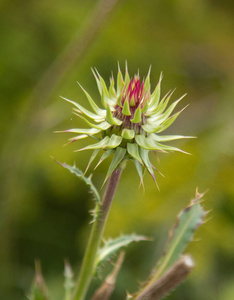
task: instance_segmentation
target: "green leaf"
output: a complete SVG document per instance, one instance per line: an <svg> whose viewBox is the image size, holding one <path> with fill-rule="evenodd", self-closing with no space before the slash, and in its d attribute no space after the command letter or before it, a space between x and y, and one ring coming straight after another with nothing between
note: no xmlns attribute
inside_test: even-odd
<svg viewBox="0 0 234 300"><path fill-rule="evenodd" d="M180 149L176 147L171 146L162 144L160 143L154 142L155 147L158 147L158 150L165 151L179 152L190 155L191 154L187 152Z"/></svg>
<svg viewBox="0 0 234 300"><path fill-rule="evenodd" d="M143 180L143 173L142 166L140 162L136 160L134 160L135 166L137 171L140 178L141 183L144 189Z"/></svg>
<svg viewBox="0 0 234 300"><path fill-rule="evenodd" d="M140 135L136 135L135 138L135 140L139 146L147 150L164 150L160 147L159 147L155 141L151 139L144 137L146 136Z"/></svg>
<svg viewBox="0 0 234 300"><path fill-rule="evenodd" d="M92 71L95 77L98 87L100 95L102 95L103 92L105 95L105 97L109 98L109 93L104 80L99 73L95 67L95 72L92 68ZM97 76L98 74L98 78Z"/></svg>
<svg viewBox="0 0 234 300"><path fill-rule="evenodd" d="M80 118L88 125L92 128L94 128L102 130L106 130L111 127L111 123L110 125L109 123L105 121L101 123L97 124L94 124L88 121L85 117L78 115L79 117Z"/></svg>
<svg viewBox="0 0 234 300"><path fill-rule="evenodd" d="M134 130L128 129L123 129L121 134L124 139L126 139L130 140L134 138L135 134Z"/></svg>
<svg viewBox="0 0 234 300"><path fill-rule="evenodd" d="M110 96L105 82L103 78L98 74L99 76L100 84L101 82L102 93L104 93L105 97L106 98L110 98ZM97 70L96 71L97 73Z"/></svg>
<svg viewBox="0 0 234 300"><path fill-rule="evenodd" d="M118 126L122 124L122 123L123 122L118 119L114 117L113 118L112 112L109 106L107 106L106 113L106 120L112 125L118 125Z"/></svg>
<svg viewBox="0 0 234 300"><path fill-rule="evenodd" d="M94 144L89 145L81 149L75 151L79 151L93 149L98 149L107 148L108 144L109 146L110 138L107 136L99 142Z"/></svg>
<svg viewBox="0 0 234 300"><path fill-rule="evenodd" d="M141 163L142 163L141 156L140 158L139 152L139 148L137 144L133 143L127 143L127 150L130 155L134 158Z"/></svg>
<svg viewBox="0 0 234 300"><path fill-rule="evenodd" d="M122 75L119 64L118 63L118 68L117 83L117 96L119 96L122 91L122 90L124 86L123 76Z"/></svg>
<svg viewBox="0 0 234 300"><path fill-rule="evenodd" d="M131 113L128 100L125 100L123 107L122 113L127 116L130 116L131 114Z"/></svg>
<svg viewBox="0 0 234 300"><path fill-rule="evenodd" d="M86 128L72 128L74 129L70 129L61 131L56 131L56 133L75 133L84 134L91 135L99 133L101 131L100 129L92 128L88 129Z"/></svg>
<svg viewBox="0 0 234 300"><path fill-rule="evenodd" d="M145 89L146 91L150 91L150 80L151 66L150 66L145 82Z"/></svg>
<svg viewBox="0 0 234 300"><path fill-rule="evenodd" d="M142 110L142 114L143 113L147 112L148 108L148 101L144 101L146 102L142 105L144 106L141 106Z"/></svg>
<svg viewBox="0 0 234 300"><path fill-rule="evenodd" d="M84 174L86 173L89 168L91 164L94 160L98 154L100 150L101 149L95 149L92 154L89 161L85 171Z"/></svg>
<svg viewBox="0 0 234 300"><path fill-rule="evenodd" d="M73 101L63 97L60 97L64 100L72 104L77 107L79 111L77 112L81 112L91 119L95 120L97 122L101 122L105 120L105 112L104 110L102 115L98 115L91 112L83 107L79 104Z"/></svg>
<svg viewBox="0 0 234 300"><path fill-rule="evenodd" d="M168 92L164 97L154 109L148 109L147 114L146 112L147 117L149 115L155 115L155 114L157 115L156 118L162 114L166 108L171 97L174 92L173 90L172 92Z"/></svg>
<svg viewBox="0 0 234 300"><path fill-rule="evenodd" d="M102 87L100 81L97 76L94 69L92 67L91 70L95 78L98 88L100 96L102 96Z"/></svg>
<svg viewBox="0 0 234 300"><path fill-rule="evenodd" d="M146 138L145 136L141 135L137 135L136 134L135 139L139 146L147 150L156 150L165 152L166 151L173 151L182 152L188 154L188 153L178 148L172 146L166 145L156 142L153 135L151 134L150 136Z"/></svg>
<svg viewBox="0 0 234 300"><path fill-rule="evenodd" d="M169 118L165 121L159 126L157 128L154 132L157 133L159 133L167 129L177 118L184 109L182 109L182 110L176 113Z"/></svg>
<svg viewBox="0 0 234 300"><path fill-rule="evenodd" d="M162 115L159 116L157 116L155 117L153 116L148 119L151 123L152 120L152 123L155 121L162 123L163 122L168 118L174 109L177 105L186 95L183 95L183 96L171 104L167 110L162 114L160 113L162 112L157 112Z"/></svg>
<svg viewBox="0 0 234 300"><path fill-rule="evenodd" d="M128 246L129 244L133 242L144 241L149 241L150 239L144 236L133 234L129 235L124 235L119 237L115 239L106 241L103 247L99 249L97 255L95 264L95 268L102 262L106 260L112 255L116 253L120 248Z"/></svg>
<svg viewBox="0 0 234 300"><path fill-rule="evenodd" d="M115 148L119 146L122 141L123 138L120 136L118 136L114 134L110 137L107 136L102 139L102 140L97 143L89 145L81 149L75 151L80 151L92 149L104 149Z"/></svg>
<svg viewBox="0 0 234 300"><path fill-rule="evenodd" d="M132 124L133 123L137 123L141 122L142 118L141 116L142 112L140 106L136 109L133 119L131 119Z"/></svg>
<svg viewBox="0 0 234 300"><path fill-rule="evenodd" d="M121 96L120 94L116 100L116 104L121 107L123 106L121 101L122 97L122 95Z"/></svg>
<svg viewBox="0 0 234 300"><path fill-rule="evenodd" d="M92 69L91 69L95 78L98 88L101 98L101 101L104 108L108 107L107 106L107 98L111 97L110 96L107 88L105 82L98 72L96 68L95 71Z"/></svg>
<svg viewBox="0 0 234 300"><path fill-rule="evenodd" d="M109 143L108 148L114 148L118 147L121 143L123 138L120 136L118 136L114 134L112 134L110 138L110 139Z"/></svg>
<svg viewBox="0 0 234 300"><path fill-rule="evenodd" d="M89 136L86 134L81 134L83 135L79 135L68 139L69 142L66 144L64 145L70 144L68 143L72 143L78 140L83 139Z"/></svg>
<svg viewBox="0 0 234 300"><path fill-rule="evenodd" d="M107 174L104 182L105 182L117 167L123 159L126 153L126 149L121 147L118 147L115 151L115 153L111 163L107 172Z"/></svg>
<svg viewBox="0 0 234 300"><path fill-rule="evenodd" d="M105 109L107 108L107 103L104 92L103 92L101 96L101 100L102 104Z"/></svg>
<svg viewBox="0 0 234 300"><path fill-rule="evenodd" d="M99 203L101 203L101 199L99 194L96 188L93 184L91 179L91 175L88 177L84 176L84 173L79 169L75 166L71 166L65 163L61 163L57 161L56 161L57 163L68 170L73 174L74 174L90 187L90 189L94 196L95 200Z"/></svg>
<svg viewBox="0 0 234 300"><path fill-rule="evenodd" d="M151 133L155 131L155 129L151 124L147 123L141 126L143 130L149 133Z"/></svg>
<svg viewBox="0 0 234 300"><path fill-rule="evenodd" d="M104 116L105 114L105 110L99 108L94 101L87 91L81 86L79 82L77 82L85 94L88 100L90 105L92 108L94 112L100 116Z"/></svg>
<svg viewBox="0 0 234 300"><path fill-rule="evenodd" d="M125 65L125 73L124 84L126 87L127 88L130 82L130 77L128 71L127 62Z"/></svg>
<svg viewBox="0 0 234 300"><path fill-rule="evenodd" d="M169 233L169 237L166 248L164 251L164 254L158 263L155 273L150 281L152 282L157 280L165 273L167 269L171 266L180 258L189 242L193 240L194 233L200 225L204 223L204 218L207 213L205 212L200 204L200 200L203 196L203 194L196 193L196 198L191 201L190 205L183 210L179 213L177 221L174 226Z"/></svg>
<svg viewBox="0 0 234 300"><path fill-rule="evenodd" d="M113 149L107 149L103 154L100 159L98 163L95 167L94 169L95 169L106 159L112 154L116 151Z"/></svg>
<svg viewBox="0 0 234 300"><path fill-rule="evenodd" d="M189 136L175 135L169 135L161 136L156 134L152 134L151 133L150 138L152 138L156 141L160 142L160 141L162 142L176 140L181 139L194 138L193 136Z"/></svg>
<svg viewBox="0 0 234 300"><path fill-rule="evenodd" d="M149 100L149 106L148 104L149 109L154 110L157 106L159 102L160 98L161 88L162 72L160 75L159 81L154 91Z"/></svg>
<svg viewBox="0 0 234 300"><path fill-rule="evenodd" d="M112 78L111 76L110 81L109 93L110 97L115 99L116 97L116 92L114 86L114 82L115 84L114 79L112 74Z"/></svg>
<svg viewBox="0 0 234 300"><path fill-rule="evenodd" d="M140 147L140 155L143 161L143 162L147 169L149 173L150 173L156 183L156 181L154 173L151 162L150 162L149 158L148 154L149 156L149 151L144 149Z"/></svg>

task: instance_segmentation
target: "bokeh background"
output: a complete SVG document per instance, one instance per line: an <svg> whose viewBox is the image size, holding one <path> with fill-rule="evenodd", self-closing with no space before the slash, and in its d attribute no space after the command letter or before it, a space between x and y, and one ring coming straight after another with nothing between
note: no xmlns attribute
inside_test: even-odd
<svg viewBox="0 0 234 300"><path fill-rule="evenodd" d="M179 211L187 205L198 187L200 192L208 190L203 204L207 210L211 210L206 224L200 227L193 243L185 250L192 254L196 262L196 268L190 276L168 299L205 300L234 300L234 114L234 6L233 1L201 0L157 0L151 1L129 0L122 1L32 0L0 0L0 33L1 37L0 56L1 121L0 240L0 299L15 300L26 299L34 274L34 259L40 259L44 276L52 299L63 299L63 271L64 257L69 259L76 275L78 271L90 229L90 210L95 205L85 185L53 161L51 155L60 161L75 164L84 171L90 152L72 152L84 145L85 141L63 147L70 135L53 133L54 131L83 126L82 122L71 113L72 106L60 99L60 95L74 100L86 106L86 100L76 81L80 82L99 103L98 91L90 67L96 67L107 82L112 72L116 77L118 60L123 70L127 59L130 75L140 70L141 77L146 76L149 66L152 65L151 85L155 86L162 70L164 74L162 86L164 95L168 90L176 88L174 99L188 92L180 107L190 104L168 132L172 133L197 136L197 139L173 143L193 155L189 156L179 153L167 155L160 154L155 163L165 177L156 176L160 187L160 193L147 173L145 177L145 192L139 187L139 180L133 165L129 164L122 177L109 218L105 237L115 237L122 233L138 232L154 238L153 242L143 242L129 246L123 267L119 275L117 285L112 299L125 299L126 290L134 293L140 282L144 281L163 249L168 230L172 225ZM100 188L102 184L109 160L96 170L92 180ZM91 290L100 284L100 278L95 278ZM104 265L100 276L105 276L106 270Z"/></svg>

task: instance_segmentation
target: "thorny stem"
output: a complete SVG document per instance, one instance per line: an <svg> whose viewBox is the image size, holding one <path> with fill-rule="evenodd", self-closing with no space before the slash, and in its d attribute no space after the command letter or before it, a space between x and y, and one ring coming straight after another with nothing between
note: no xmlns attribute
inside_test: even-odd
<svg viewBox="0 0 234 300"><path fill-rule="evenodd" d="M81 268L77 283L74 292L72 300L82 300L85 298L90 282L92 278L96 256L102 237L106 222L114 195L119 182L122 171L122 167L114 171L110 177L107 184L103 197L102 202L99 208L99 213L95 221L94 221L89 240Z"/></svg>

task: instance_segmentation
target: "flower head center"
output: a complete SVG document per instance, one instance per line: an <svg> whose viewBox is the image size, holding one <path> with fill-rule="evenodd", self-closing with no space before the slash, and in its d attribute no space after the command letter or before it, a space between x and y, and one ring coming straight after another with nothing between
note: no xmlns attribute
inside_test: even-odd
<svg viewBox="0 0 234 300"><path fill-rule="evenodd" d="M126 99L129 103L130 107L134 107L138 108L140 104L141 108L142 108L149 97L150 93L150 91L146 91L145 88L145 84L144 79L141 84L139 75L136 75L133 80L132 78L127 86L126 84L122 92L121 103L123 106Z"/></svg>
<svg viewBox="0 0 234 300"><path fill-rule="evenodd" d="M135 133L140 134L142 130L141 126L146 124L146 117L144 114L143 110L150 95L150 90L146 88L144 79L141 84L139 75L137 75L126 84L123 89L120 96L120 102L115 106L114 117L116 117L122 121L121 129L133 129Z"/></svg>

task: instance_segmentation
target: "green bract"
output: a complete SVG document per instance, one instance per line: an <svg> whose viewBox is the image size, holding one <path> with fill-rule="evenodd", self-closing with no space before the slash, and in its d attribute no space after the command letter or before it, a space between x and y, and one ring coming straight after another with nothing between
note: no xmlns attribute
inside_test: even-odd
<svg viewBox="0 0 234 300"><path fill-rule="evenodd" d="M93 138L99 142L91 144L80 150L94 150L88 165L95 159L100 149L105 151L101 157L98 165L105 159L113 154L113 158L107 173L107 179L124 159L133 160L141 180L143 175L142 167L145 167L155 180L153 167L149 159L149 151L161 151L165 152L170 151L183 151L175 147L162 144L164 142L189 137L178 135L160 135L160 133L167 129L176 119L182 110L172 115L171 115L175 107L184 96L179 99L168 106L168 104L173 92L168 94L160 100L160 89L162 77L161 75L157 85L152 94L150 88L150 69L145 80L141 82L139 75L135 75L134 78L130 79L126 65L125 78L118 67L117 84L116 88L113 76L110 79L109 89L97 70L92 70L95 77L100 95L103 108L100 108L86 91L81 87L85 94L92 111L88 110L76 102L63 98L75 106L74 110L75 114L83 120L90 128L81 128L69 129L64 131L78 134L69 141L74 141L88 137Z"/></svg>

